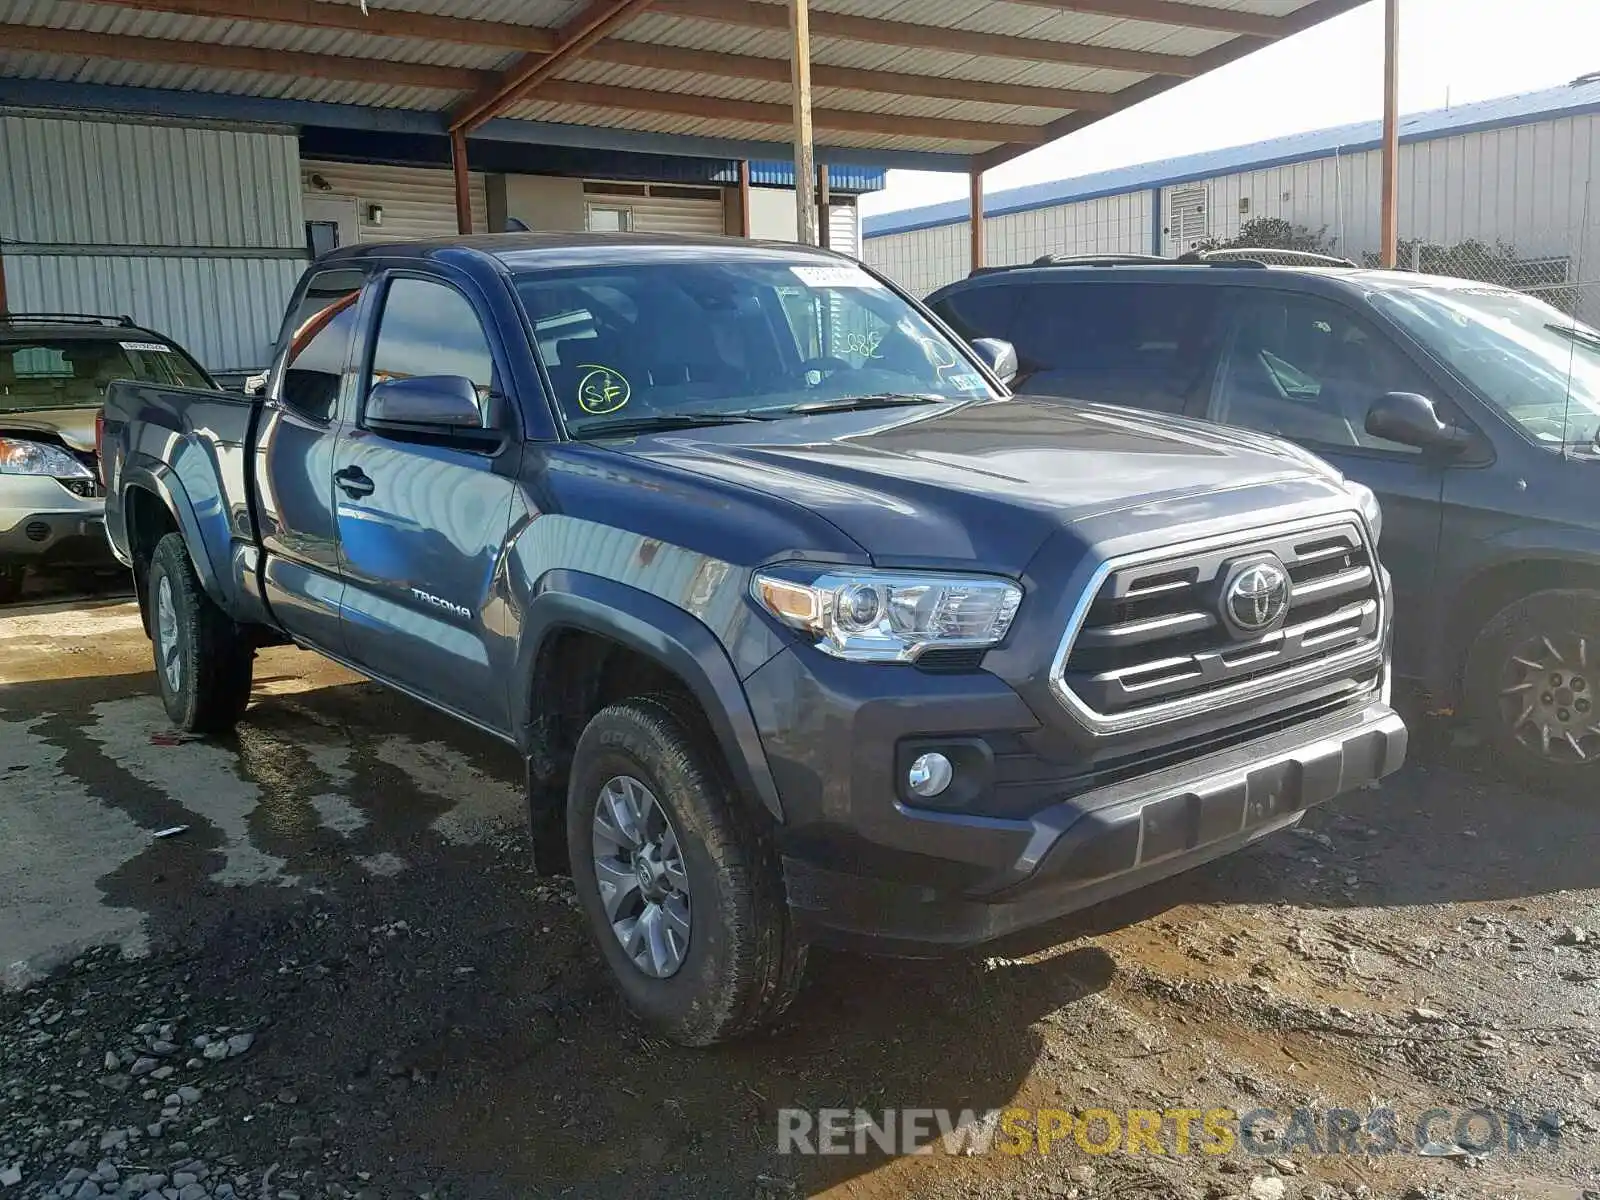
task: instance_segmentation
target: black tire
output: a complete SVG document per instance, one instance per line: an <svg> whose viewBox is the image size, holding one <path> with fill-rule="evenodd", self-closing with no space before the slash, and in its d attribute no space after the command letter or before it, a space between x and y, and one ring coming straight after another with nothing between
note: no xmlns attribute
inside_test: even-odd
<svg viewBox="0 0 1600 1200"><path fill-rule="evenodd" d="M218 607L205 592L195 572L181 534L171 533L160 539L152 558L144 595L148 603L158 691L171 721L186 733L213 734L229 731L237 724L249 701L255 650L239 626ZM162 608L170 603L170 613Z"/></svg>
<svg viewBox="0 0 1600 1200"><path fill-rule="evenodd" d="M1600 607L1600 592L1585 590L1554 590L1532 594L1503 609L1485 625L1469 651L1465 681L1465 696L1469 717L1506 771L1533 785L1560 790L1600 782Z"/></svg>
<svg viewBox="0 0 1600 1200"><path fill-rule="evenodd" d="M19 600L25 580L25 568L19 565L0 565L0 604L9 604Z"/></svg>
<svg viewBox="0 0 1600 1200"><path fill-rule="evenodd" d="M631 1010L664 1036L683 1045L705 1046L739 1037L774 1021L799 992L807 950L792 928L779 861L758 819L732 787L708 735L696 732L698 722L680 715L677 703L661 698L638 698L605 708L593 718L579 739L569 782L566 826L574 884L597 944ZM687 881L691 923L680 966L668 978L653 977L632 960L607 916L596 876L594 819L603 788L622 775L645 785L672 826Z"/></svg>

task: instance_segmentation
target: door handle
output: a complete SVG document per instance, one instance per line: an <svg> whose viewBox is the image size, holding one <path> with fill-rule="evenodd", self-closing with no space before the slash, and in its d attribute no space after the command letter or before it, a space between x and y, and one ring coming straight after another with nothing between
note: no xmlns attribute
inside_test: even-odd
<svg viewBox="0 0 1600 1200"><path fill-rule="evenodd" d="M336 472L334 478L337 486L353 499L359 499L371 495L375 489L375 483L357 466L350 466Z"/></svg>

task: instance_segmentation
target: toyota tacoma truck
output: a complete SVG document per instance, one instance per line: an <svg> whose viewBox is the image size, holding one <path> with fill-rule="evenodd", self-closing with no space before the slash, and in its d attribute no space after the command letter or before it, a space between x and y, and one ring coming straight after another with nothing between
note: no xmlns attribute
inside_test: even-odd
<svg viewBox="0 0 1600 1200"><path fill-rule="evenodd" d="M675 1040L708 1045L769 1023L796 995L808 945L826 941L909 955L982 943L1190 868L1298 821L1306 808L1398 769L1407 731L1388 704L1391 602L1373 497L1309 454L1270 437L1106 407L1009 395L1016 355L1002 342L961 343L925 309L855 262L804 246L638 236L505 235L432 244L360 245L320 258L297 285L261 397L128 382L111 386L101 429L108 537L133 570L165 710L184 731L223 733L246 712L255 650L285 640L316 651L514 745L523 756L536 866L570 874L599 948L630 1007Z"/></svg>

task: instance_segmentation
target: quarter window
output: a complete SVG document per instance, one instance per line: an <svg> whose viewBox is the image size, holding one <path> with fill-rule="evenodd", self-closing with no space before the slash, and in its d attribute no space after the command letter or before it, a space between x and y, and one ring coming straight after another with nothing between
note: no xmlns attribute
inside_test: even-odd
<svg viewBox="0 0 1600 1200"><path fill-rule="evenodd" d="M290 410L323 424L331 420L336 410L342 380L348 367L358 300L363 280L358 271L327 271L312 277L294 314L281 387L281 400Z"/></svg>

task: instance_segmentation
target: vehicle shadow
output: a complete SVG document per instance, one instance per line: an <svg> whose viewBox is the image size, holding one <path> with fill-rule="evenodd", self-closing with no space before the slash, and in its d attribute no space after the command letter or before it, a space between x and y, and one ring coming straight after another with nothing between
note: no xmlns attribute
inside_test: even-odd
<svg viewBox="0 0 1600 1200"><path fill-rule="evenodd" d="M61 770L148 830L187 822L190 833L141 847L122 867L83 883L150 915L158 941L179 953L186 988L217 1024L268 1023L233 1088L267 1150L309 1133L413 1182L445 1178L482 1197L787 1195L847 1182L893 1196L924 1164L983 1193L987 1156L889 1160L883 1150L813 1157L777 1154L781 1112L911 1108L980 1113L1014 1104L1050 1103L1031 1091L1050 1022L1082 1023L1117 971L1109 953L1072 940L1136 922L1178 904L1417 905L1530 896L1600 883L1600 819L1584 809L1549 803L1462 767L1424 759L1376 791L1358 792L1308 816L1306 837L1286 832L1230 858L978 953L916 963L816 953L803 992L777 1033L709 1051L684 1051L651 1038L620 1005L565 882L535 878L516 819L517 761L509 750L375 684L344 683L285 694L274 690L284 672L272 666L237 736L191 746L162 743L147 673L0 687L0 710L39 714L29 733L62 748ZM499 832L461 840L442 835L440 821L489 795L503 799ZM285 879L224 887L215 878L242 846L282 860ZM329 829L330 795L360 810L347 830ZM291 1110L263 1111L259 1104L289 1086L301 1099ZM386 854L401 866L391 875L365 865ZM222 807L237 784L238 810Z"/></svg>

